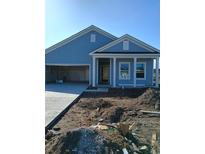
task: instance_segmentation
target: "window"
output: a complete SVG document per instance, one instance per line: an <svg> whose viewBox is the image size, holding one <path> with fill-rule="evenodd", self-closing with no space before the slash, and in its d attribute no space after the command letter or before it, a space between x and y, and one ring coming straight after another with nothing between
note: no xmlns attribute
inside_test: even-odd
<svg viewBox="0 0 205 154"><path fill-rule="evenodd" d="M129 42L130 41L127 40L123 41L123 50L129 50Z"/></svg>
<svg viewBox="0 0 205 154"><path fill-rule="evenodd" d="M90 41L91 42L96 42L96 34L91 34Z"/></svg>
<svg viewBox="0 0 205 154"><path fill-rule="evenodd" d="M146 73L145 75L146 71L145 72L146 68L146 63L137 63L136 66L136 78L139 79L145 79Z"/></svg>
<svg viewBox="0 0 205 154"><path fill-rule="evenodd" d="M129 80L130 78L130 63L128 62L120 62L119 65L119 79L122 80Z"/></svg>

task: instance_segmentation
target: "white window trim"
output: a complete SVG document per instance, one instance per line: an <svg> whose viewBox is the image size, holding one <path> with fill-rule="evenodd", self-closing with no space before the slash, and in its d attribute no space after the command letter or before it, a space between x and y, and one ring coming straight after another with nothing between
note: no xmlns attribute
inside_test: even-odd
<svg viewBox="0 0 205 154"><path fill-rule="evenodd" d="M91 43L95 43L96 41L96 34L91 34L90 37L90 41Z"/></svg>
<svg viewBox="0 0 205 154"><path fill-rule="evenodd" d="M130 62L119 62L119 80L130 80ZM125 79L121 78L120 71L121 73L121 64L128 64L129 65L128 74L128 79Z"/></svg>
<svg viewBox="0 0 205 154"><path fill-rule="evenodd" d="M129 41L128 40L124 40L123 43L123 50L127 50L125 51L129 50Z"/></svg>
<svg viewBox="0 0 205 154"><path fill-rule="evenodd" d="M144 78L137 78L137 74L136 76L136 80L146 80L146 62L136 62L136 66L138 64L144 64ZM136 73L137 69L137 66L136 69L134 72Z"/></svg>

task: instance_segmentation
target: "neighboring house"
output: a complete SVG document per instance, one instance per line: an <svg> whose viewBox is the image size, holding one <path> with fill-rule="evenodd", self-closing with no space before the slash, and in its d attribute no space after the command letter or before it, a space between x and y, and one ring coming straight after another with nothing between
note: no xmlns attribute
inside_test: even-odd
<svg viewBox="0 0 205 154"><path fill-rule="evenodd" d="M46 49L45 61L46 67L46 82L54 82L57 80L62 80L65 82L87 82L94 87L104 85L113 87L130 86L134 87L139 86L154 86L153 79L153 67L154 63L153 60L156 59L156 76L159 76L159 57L160 55L159 50L127 34L124 35L118 38L107 32L95 26L91 25L91 26L68 38ZM159 81L157 80L155 85L158 86Z"/></svg>

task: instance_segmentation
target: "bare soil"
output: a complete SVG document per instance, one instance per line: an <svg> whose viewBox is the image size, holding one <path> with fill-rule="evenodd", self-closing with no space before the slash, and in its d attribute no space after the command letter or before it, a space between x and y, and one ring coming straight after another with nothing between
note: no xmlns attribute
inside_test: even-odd
<svg viewBox="0 0 205 154"><path fill-rule="evenodd" d="M54 127L53 129L55 133L46 133L46 154L50 154L54 153L58 154L69 153L82 153L82 146L88 142L95 141L84 149L93 149L85 153L122 153L122 149L126 148L129 153L133 153L134 151L137 153L159 153L159 145L160 141L159 137L160 121L160 117L150 114L144 114L139 110L155 111L159 111L160 97L159 89L149 88L143 88L139 89L111 89L106 93L99 93L90 92L84 93L82 97L62 118ZM108 126L104 129L103 127L95 127L99 125L109 125L116 126L121 123L132 126L131 130L125 136L118 128ZM86 140L83 136L84 132L88 132L92 135L87 135ZM135 150L132 145L134 143L139 151ZM92 147L97 147L94 149L90 148ZM80 133L81 137L78 137ZM76 134L76 129L78 130Z"/></svg>

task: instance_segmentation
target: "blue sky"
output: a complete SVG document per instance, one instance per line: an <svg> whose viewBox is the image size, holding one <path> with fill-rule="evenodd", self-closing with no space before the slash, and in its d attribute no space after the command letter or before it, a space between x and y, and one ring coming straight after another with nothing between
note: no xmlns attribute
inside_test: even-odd
<svg viewBox="0 0 205 154"><path fill-rule="evenodd" d="M57 43L70 36L91 25L94 25L118 37L119 37L125 34L129 34L159 49L160 47L160 4L159 0L46 0L46 37L45 44L46 48Z"/></svg>

